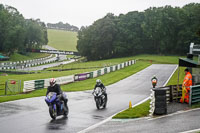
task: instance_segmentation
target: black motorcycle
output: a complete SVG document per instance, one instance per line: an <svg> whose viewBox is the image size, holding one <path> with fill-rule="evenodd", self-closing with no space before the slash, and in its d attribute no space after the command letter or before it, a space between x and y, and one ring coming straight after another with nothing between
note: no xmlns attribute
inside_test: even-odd
<svg viewBox="0 0 200 133"><path fill-rule="evenodd" d="M96 105L97 109L104 108L106 108L107 102L107 98L104 91L101 91L103 90L99 87L97 87L94 91L93 93L95 102L96 102Z"/></svg>

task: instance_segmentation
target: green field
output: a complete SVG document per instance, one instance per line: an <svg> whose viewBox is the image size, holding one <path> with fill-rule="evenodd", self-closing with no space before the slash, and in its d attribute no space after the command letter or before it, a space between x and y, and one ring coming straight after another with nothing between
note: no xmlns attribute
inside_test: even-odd
<svg viewBox="0 0 200 133"><path fill-rule="evenodd" d="M60 30L49 29L47 30L48 34L48 45L55 48L59 50L72 51L77 51L76 47L77 43L77 32L75 32Z"/></svg>

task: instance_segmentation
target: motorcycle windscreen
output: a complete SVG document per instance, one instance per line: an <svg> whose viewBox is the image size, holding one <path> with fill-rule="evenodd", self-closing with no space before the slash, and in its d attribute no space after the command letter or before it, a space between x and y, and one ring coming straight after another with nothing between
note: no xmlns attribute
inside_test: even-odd
<svg viewBox="0 0 200 133"><path fill-rule="evenodd" d="M101 93L101 88L99 87L98 86L95 90L95 95L97 96L101 95L102 91Z"/></svg>
<svg viewBox="0 0 200 133"><path fill-rule="evenodd" d="M45 100L50 103L51 103L56 100L56 98L57 94L54 92L49 92L47 95Z"/></svg>

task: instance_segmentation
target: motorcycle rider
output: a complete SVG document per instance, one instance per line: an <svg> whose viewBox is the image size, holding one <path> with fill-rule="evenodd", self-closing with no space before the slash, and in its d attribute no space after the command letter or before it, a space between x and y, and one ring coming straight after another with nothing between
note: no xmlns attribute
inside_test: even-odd
<svg viewBox="0 0 200 133"><path fill-rule="evenodd" d="M59 100L63 100L65 105L66 106L67 106L67 102L68 100L66 96L64 95L61 89L59 84L56 84L56 79L55 78L51 78L49 84L50 82L50 87L49 85L47 89L46 96L49 92L53 92L57 93L57 97L61 99Z"/></svg>
<svg viewBox="0 0 200 133"><path fill-rule="evenodd" d="M93 93L94 93L95 89L98 87L100 87L102 91L102 92L105 96L107 100L107 95L105 86L103 84L100 79L97 79L96 81L96 85L95 85Z"/></svg>
<svg viewBox="0 0 200 133"><path fill-rule="evenodd" d="M158 80L155 75L154 75L151 80L153 86L154 88L157 84Z"/></svg>

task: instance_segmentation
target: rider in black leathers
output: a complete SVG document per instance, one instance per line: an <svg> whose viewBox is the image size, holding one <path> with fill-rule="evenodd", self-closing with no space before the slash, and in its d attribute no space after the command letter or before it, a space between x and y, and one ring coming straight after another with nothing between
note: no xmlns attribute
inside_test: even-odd
<svg viewBox="0 0 200 133"><path fill-rule="evenodd" d="M67 100L66 96L64 96L59 84L56 84L56 81L53 77L50 81L50 87L49 85L47 89L46 96L49 92L53 92L57 93L57 96L61 99L59 100L63 100L65 105L67 105L68 98Z"/></svg>
<svg viewBox="0 0 200 133"><path fill-rule="evenodd" d="M100 79L97 79L96 82L96 86L95 84L94 90L94 92L96 88L99 87L100 87L102 91L106 98L107 100L107 95L105 86L103 84Z"/></svg>

